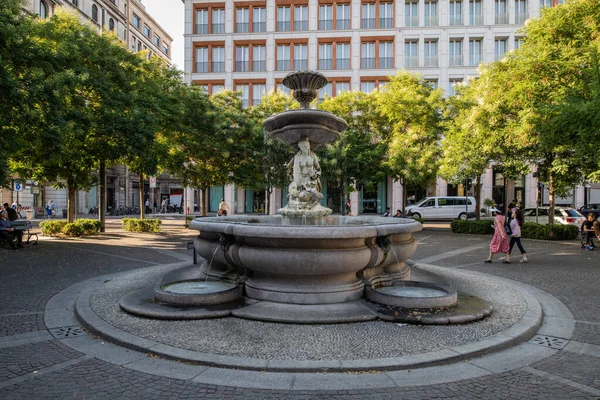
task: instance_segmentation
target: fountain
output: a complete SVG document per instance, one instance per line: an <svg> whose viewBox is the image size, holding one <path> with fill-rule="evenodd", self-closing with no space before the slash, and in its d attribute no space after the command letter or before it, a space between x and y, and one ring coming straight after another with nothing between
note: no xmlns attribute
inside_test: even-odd
<svg viewBox="0 0 600 400"><path fill-rule="evenodd" d="M229 315L257 320L296 323L331 323L365 321L380 318L388 320L414 320L413 316L397 310L421 310L423 315L432 312L451 315L442 323L466 322L457 307L460 301L455 290L445 285L411 281L410 260L418 245L412 235L422 229L421 223L411 219L360 216L352 217L330 215L332 210L319 204L322 198L319 159L313 151L319 146L334 142L348 126L344 120L327 112L312 109L308 106L317 96L317 91L328 83L324 75L313 71L291 72L282 83L292 90L295 98L301 105L301 109L282 112L265 120L263 126L271 137L295 147L298 151L288 165L291 181L288 188L288 203L275 216L254 216L234 215L225 217L199 218L190 223L190 228L200 231L194 242L195 251L205 260L199 267L193 266L169 273L154 288L129 295L121 300L120 306L130 313L157 318L206 318ZM492 310L483 300L470 299L470 320L483 318ZM182 310L174 311L174 307L186 307Z"/></svg>

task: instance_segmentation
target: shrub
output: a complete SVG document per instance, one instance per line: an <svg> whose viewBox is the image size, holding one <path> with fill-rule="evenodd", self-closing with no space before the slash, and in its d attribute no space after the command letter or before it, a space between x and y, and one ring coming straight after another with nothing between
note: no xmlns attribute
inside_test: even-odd
<svg viewBox="0 0 600 400"><path fill-rule="evenodd" d="M64 226L68 224L66 220L46 220L39 223L42 235L47 236L58 236L61 232Z"/></svg>
<svg viewBox="0 0 600 400"><path fill-rule="evenodd" d="M77 237L84 236L84 232L82 226L77 224L78 223L67 223L62 229L61 233L67 236Z"/></svg>
<svg viewBox="0 0 600 400"><path fill-rule="evenodd" d="M152 218L143 220L136 218L123 218L122 223L123 229L128 232L160 232L161 220Z"/></svg>
<svg viewBox="0 0 600 400"><path fill-rule="evenodd" d="M74 224L78 226L81 230L81 236L95 235L100 233L100 229L102 228L102 224L100 220L90 219L77 219Z"/></svg>
<svg viewBox="0 0 600 400"><path fill-rule="evenodd" d="M184 226L185 228L189 228L189 223L196 218L193 216L186 216L185 219Z"/></svg>
<svg viewBox="0 0 600 400"><path fill-rule="evenodd" d="M521 229L521 237L530 239L549 240L573 240L578 238L579 234L579 229L577 226L556 224L550 225L537 224L532 222L525 222ZM492 226L494 220L466 221L456 220L451 222L451 229L453 233L480 234L493 234L494 230Z"/></svg>

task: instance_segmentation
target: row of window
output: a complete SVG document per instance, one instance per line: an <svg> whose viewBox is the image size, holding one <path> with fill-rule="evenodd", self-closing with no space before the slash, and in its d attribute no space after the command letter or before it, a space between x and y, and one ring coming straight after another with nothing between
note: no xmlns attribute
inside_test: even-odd
<svg viewBox="0 0 600 400"><path fill-rule="evenodd" d="M240 91L242 100L244 107L255 106L259 104L267 92L267 87L265 82L249 82L239 81L234 83L233 90ZM350 78L330 78L328 84L319 91L319 101L323 101L325 97L334 97L338 94L351 90ZM360 83L360 92L369 93L384 86L387 82L387 77L379 78L363 78ZM195 83L209 94L216 94L226 89L224 81L212 82L204 82L200 81ZM464 80L461 78L451 78L446 91L446 95L454 95L455 86ZM289 94L290 90L286 87L278 79L274 90ZM435 79L425 81L433 88L437 89L439 82Z"/></svg>
<svg viewBox="0 0 600 400"><path fill-rule="evenodd" d="M156 33L152 33L150 28L147 24L143 23L139 16L134 13L132 15L132 25L145 36L149 39L151 38L154 45L158 48L162 50L165 55L169 55L169 48L166 44L162 43L162 48L161 45L161 38Z"/></svg>
<svg viewBox="0 0 600 400"><path fill-rule="evenodd" d="M380 39L361 43L360 69L380 69L395 68L394 61L394 44L392 39ZM332 70L351 69L350 38L318 44L317 70ZM266 44L262 43L236 43L234 57L234 72L266 72ZM294 43L281 43L276 45L276 60L275 71L303 70L309 68L308 63L309 57L307 40ZM195 73L211 73L225 72L225 47L223 41L196 45L195 52ZM407 40L404 44L404 67L438 67L438 40L423 40L424 59L422 66L419 62L419 41ZM483 60L483 38L470 38L469 43L467 66L478 66ZM462 39L450 39L449 44L449 66L462 66L465 57ZM507 50L508 38L496 38L494 42L494 61L502 60ZM520 48L523 38L516 38L514 42L514 48Z"/></svg>
<svg viewBox="0 0 600 400"><path fill-rule="evenodd" d="M373 2L361 4L361 29L383 29L395 27L394 2L386 0L377 0ZM318 30L346 30L351 29L351 5L345 0L339 2L318 5ZM235 8L234 33L266 32L267 13L265 4L240 6ZM280 32L308 30L309 13L307 4L293 5L286 5L276 6L276 31ZM225 34L225 9L223 4L196 9L195 18L195 34ZM448 19L448 25L464 25L463 14L463 3L468 4L469 12L467 21L469 25L483 25L483 0L449 0ZM423 26L439 26L438 0L425 0ZM404 27L419 27L419 5L417 1L406 0L405 4ZM508 24L510 19L506 0L495 0L494 4L495 18L495 24ZM528 9L527 0L514 0L515 6L515 24L523 24L528 17ZM552 5L552 0L540 0L542 7Z"/></svg>

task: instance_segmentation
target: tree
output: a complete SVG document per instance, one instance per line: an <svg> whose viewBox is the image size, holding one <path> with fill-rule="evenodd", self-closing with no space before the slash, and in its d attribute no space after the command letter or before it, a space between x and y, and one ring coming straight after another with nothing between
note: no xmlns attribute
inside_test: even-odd
<svg viewBox="0 0 600 400"><path fill-rule="evenodd" d="M353 191L355 186L361 186L368 190L374 189L380 181L384 180L388 174L385 163L387 144L383 139L385 132L385 127L381 126L381 119L374 99L375 95L358 92L344 92L333 98L327 98L318 108L332 113L344 119L348 124L348 128L341 133L339 140L326 146L320 153L323 155L321 163L325 177L339 182L342 190L341 199L344 203L348 191ZM341 203L341 211L345 209Z"/></svg>
<svg viewBox="0 0 600 400"><path fill-rule="evenodd" d="M401 183L404 188L402 206L404 212L407 194L406 189L408 185L426 186L434 182L437 175L440 155L440 142L442 131L442 116L443 102L441 89L435 90L419 76L406 72L400 72L391 79L376 97L377 105L385 124L389 130L388 143L388 155L387 164L393 177Z"/></svg>

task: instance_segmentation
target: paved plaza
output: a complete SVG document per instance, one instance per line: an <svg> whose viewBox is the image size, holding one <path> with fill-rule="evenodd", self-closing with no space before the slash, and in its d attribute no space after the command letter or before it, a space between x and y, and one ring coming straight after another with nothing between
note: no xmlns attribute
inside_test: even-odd
<svg viewBox="0 0 600 400"><path fill-rule="evenodd" d="M41 238L38 245L15 251L0 249L0 399L200 399L453 399L600 399L600 251L581 250L578 242L523 241L530 260L527 264L518 263L518 250L511 264L483 263L491 236L455 235L444 225L428 225L416 235L419 245L413 260L417 263L414 274L421 278L435 274L455 283L461 291L473 291L492 302L495 312L486 320L468 325L425 327L374 321L366 323L315 326L276 324L230 318L199 321L154 321L130 316L119 311L118 299L122 294L151 283L164 272L192 263L192 251L186 248L195 233L184 228L181 216L163 216L163 234L132 234L121 231L118 218L109 220L106 234L92 238L55 239Z"/></svg>

